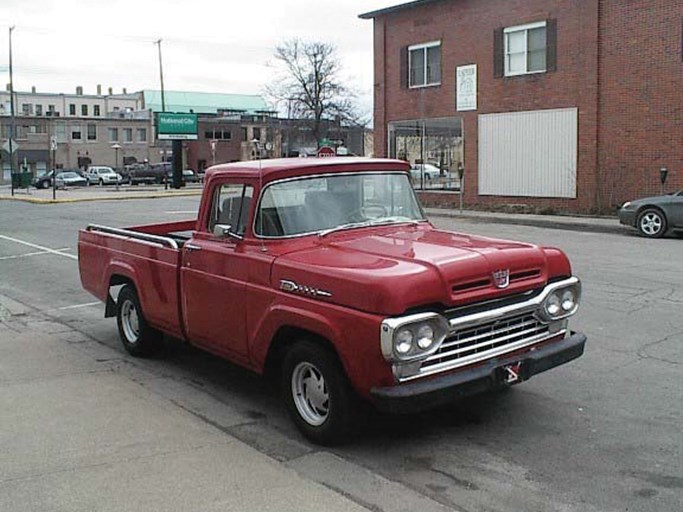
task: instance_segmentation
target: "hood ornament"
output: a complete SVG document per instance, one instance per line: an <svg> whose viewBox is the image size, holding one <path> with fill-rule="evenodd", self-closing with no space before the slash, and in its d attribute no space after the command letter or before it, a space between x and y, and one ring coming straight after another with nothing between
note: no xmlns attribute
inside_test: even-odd
<svg viewBox="0 0 683 512"><path fill-rule="evenodd" d="M509 269L501 269L493 272L492 276L494 284L497 288L502 289L509 287Z"/></svg>

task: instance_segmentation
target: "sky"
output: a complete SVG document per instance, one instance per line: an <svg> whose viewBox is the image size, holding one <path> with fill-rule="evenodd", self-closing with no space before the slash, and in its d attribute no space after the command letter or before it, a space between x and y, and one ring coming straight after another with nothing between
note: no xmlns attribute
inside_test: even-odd
<svg viewBox="0 0 683 512"><path fill-rule="evenodd" d="M402 3L408 0L263 0L259 2L198 0L1 0L0 5L0 77L0 83L9 83L9 26L15 26L12 38L14 87L16 91L29 91L33 85L40 92L75 92L76 86L83 86L85 94L95 94L97 84L101 84L105 93L110 86L118 93L125 87L130 92L145 89L159 89L158 51L154 41L161 39L165 89L246 94L263 94L265 86L274 75L272 51L279 42L295 37L335 44L341 61L343 81L358 91L359 108L369 115L372 109L373 61L372 38L372 21L358 19L359 14Z"/></svg>

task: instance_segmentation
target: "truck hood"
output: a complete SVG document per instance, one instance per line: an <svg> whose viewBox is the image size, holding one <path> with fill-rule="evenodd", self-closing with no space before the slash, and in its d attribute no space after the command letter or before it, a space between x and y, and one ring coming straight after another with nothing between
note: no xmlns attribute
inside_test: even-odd
<svg viewBox="0 0 683 512"><path fill-rule="evenodd" d="M427 225L356 230L337 233L314 241L311 245L280 256L273 264L272 285L280 289L368 312L392 315L400 314L412 308L438 304L449 307L521 292L540 287L547 282L550 272L571 275L568 260L560 250L544 249L534 245L437 230ZM509 271L509 284L503 288L497 286L493 274L500 271Z"/></svg>

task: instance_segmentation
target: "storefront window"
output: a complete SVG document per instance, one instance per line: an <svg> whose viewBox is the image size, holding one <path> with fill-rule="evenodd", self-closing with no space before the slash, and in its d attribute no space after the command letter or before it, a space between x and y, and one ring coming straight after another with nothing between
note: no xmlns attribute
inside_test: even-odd
<svg viewBox="0 0 683 512"><path fill-rule="evenodd" d="M464 161L462 119L458 117L451 117L390 122L388 126L388 151L389 157L408 161L411 165L411 176L414 188L421 190L441 190L455 192L460 191L460 182L458 169Z"/></svg>

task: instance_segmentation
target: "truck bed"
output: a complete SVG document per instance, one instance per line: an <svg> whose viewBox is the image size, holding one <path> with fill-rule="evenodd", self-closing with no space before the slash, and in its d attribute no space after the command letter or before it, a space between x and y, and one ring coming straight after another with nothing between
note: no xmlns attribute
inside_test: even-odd
<svg viewBox="0 0 683 512"><path fill-rule="evenodd" d="M184 338L181 322L179 295L179 272L181 261L181 247L190 237L196 225L196 219L122 228L116 228L92 224L80 231L78 247L80 276L84 288L103 301L107 301L110 287L131 281L137 283L137 293L149 322L169 334Z"/></svg>

